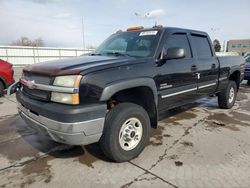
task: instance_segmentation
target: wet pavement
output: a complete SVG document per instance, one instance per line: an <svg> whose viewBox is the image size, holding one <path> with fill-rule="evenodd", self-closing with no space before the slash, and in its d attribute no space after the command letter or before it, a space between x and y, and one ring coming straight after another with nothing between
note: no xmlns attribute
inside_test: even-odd
<svg viewBox="0 0 250 188"><path fill-rule="evenodd" d="M17 114L15 96L0 98L0 188L13 187L133 187L250 187L250 91L250 87L242 83L235 106L229 110L218 109L217 98L205 98L183 107L172 110L162 114L158 129L152 129L150 141L141 155L137 158L131 161L123 163L114 163L109 161L102 153L96 143L88 146L76 147L56 143L41 135L27 126Z"/></svg>

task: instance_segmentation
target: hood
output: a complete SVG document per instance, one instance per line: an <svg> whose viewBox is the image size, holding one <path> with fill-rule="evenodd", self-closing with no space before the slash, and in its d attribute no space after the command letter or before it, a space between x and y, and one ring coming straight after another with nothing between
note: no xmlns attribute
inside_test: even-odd
<svg viewBox="0 0 250 188"><path fill-rule="evenodd" d="M129 64L134 63L136 63L137 59L137 58L121 56L117 57L111 56L80 56L80 57L50 61L39 63L27 67L23 70L25 71L54 76L61 75L80 74L81 72L86 71L91 69L93 71L98 70L103 68L107 68L117 66Z"/></svg>

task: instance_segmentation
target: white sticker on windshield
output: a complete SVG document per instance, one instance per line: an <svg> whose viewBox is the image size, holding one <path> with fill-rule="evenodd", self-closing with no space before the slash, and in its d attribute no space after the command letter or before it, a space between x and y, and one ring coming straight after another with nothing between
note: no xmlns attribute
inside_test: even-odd
<svg viewBox="0 0 250 188"><path fill-rule="evenodd" d="M153 35L155 35L159 32L157 31L146 31L142 32L138 35L140 36Z"/></svg>

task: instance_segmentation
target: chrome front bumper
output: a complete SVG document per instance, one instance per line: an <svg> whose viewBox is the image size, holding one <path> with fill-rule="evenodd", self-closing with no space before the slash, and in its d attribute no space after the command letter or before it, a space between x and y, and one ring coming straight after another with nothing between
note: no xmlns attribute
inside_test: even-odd
<svg viewBox="0 0 250 188"><path fill-rule="evenodd" d="M18 104L18 110L20 115L25 122L31 127L42 133L50 136L54 141L71 145L85 145L93 143L98 142L101 136L103 131L105 117L92 120L80 122L68 123L60 122L50 119L47 118L38 114L36 114L19 103Z"/></svg>

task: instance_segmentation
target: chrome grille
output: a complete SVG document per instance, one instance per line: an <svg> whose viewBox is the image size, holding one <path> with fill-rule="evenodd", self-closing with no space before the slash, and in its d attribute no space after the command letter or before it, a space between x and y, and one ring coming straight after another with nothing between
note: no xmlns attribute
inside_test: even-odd
<svg viewBox="0 0 250 188"><path fill-rule="evenodd" d="M23 91L25 95L30 97L31 98L37 99L40 100L49 101L51 92L47 91L45 91L34 89L29 89L27 86L23 85ZM40 84L51 85L52 83L52 78L48 76L37 74L36 73L24 72L23 75L24 79L28 81L35 81L35 82Z"/></svg>
<svg viewBox="0 0 250 188"><path fill-rule="evenodd" d="M51 83L51 78L49 76L41 75L33 73L28 72L24 72L24 76L23 74L25 80L31 81L33 80L37 83L41 84L50 85Z"/></svg>

